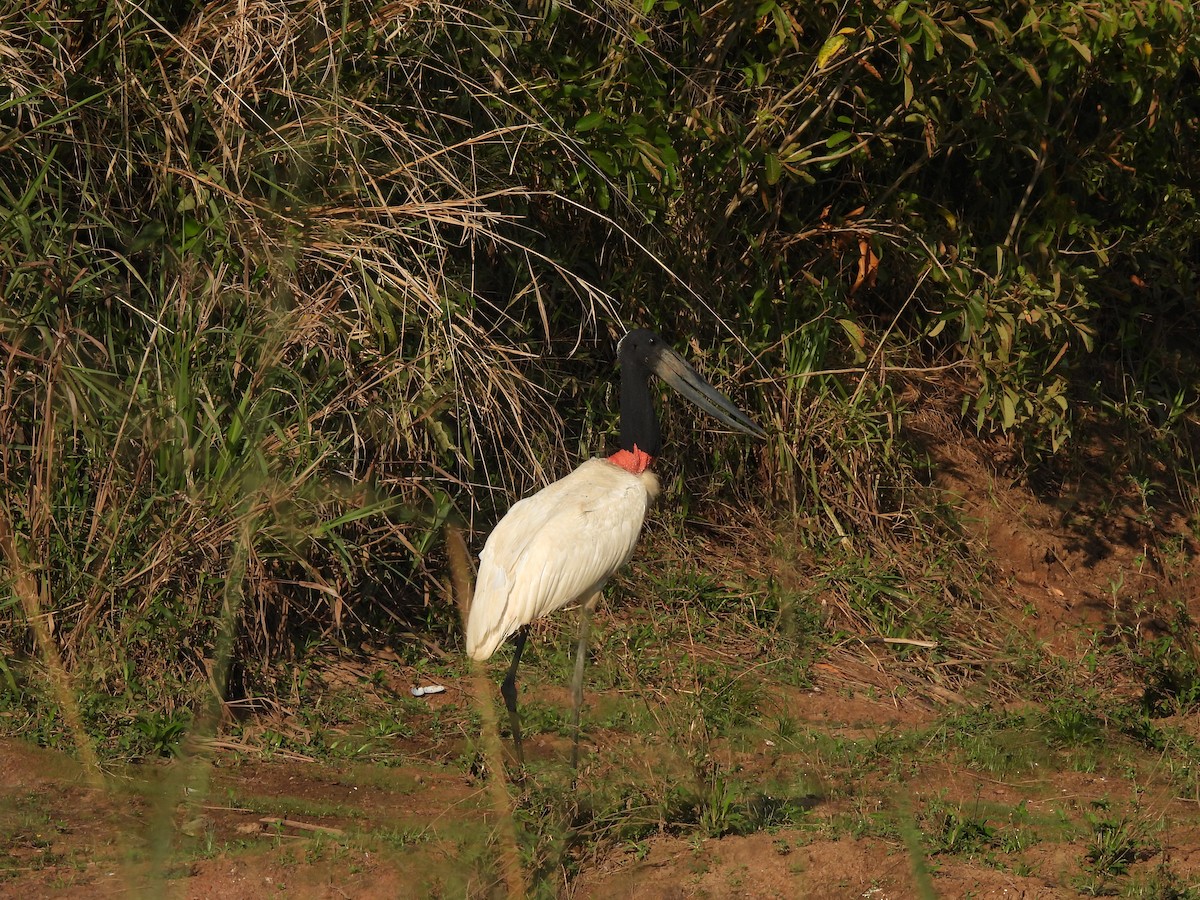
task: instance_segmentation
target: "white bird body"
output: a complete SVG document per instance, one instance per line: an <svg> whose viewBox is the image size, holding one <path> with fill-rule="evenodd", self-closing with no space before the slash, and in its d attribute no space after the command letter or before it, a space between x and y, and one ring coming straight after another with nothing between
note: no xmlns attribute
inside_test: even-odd
<svg viewBox="0 0 1200 900"><path fill-rule="evenodd" d="M606 582L631 558L649 506L659 493L658 478L648 470L663 446L649 381L652 374L659 377L696 406L732 428L755 437L766 437L765 432L711 385L654 333L640 329L629 332L616 347L621 369L619 450L609 457L589 459L565 477L514 505L496 526L481 552L476 588L466 625L466 651L474 660L488 660L509 635L515 635L512 661L500 690L508 711L517 758L523 765L523 757L516 677L530 622L569 605L580 604L580 630L572 682L574 741L571 766L577 766L583 681L590 614Z"/></svg>
<svg viewBox="0 0 1200 900"><path fill-rule="evenodd" d="M495 527L482 549L476 588L467 624L466 647L468 655L477 660L487 660L508 637L526 624L562 608L588 601L631 558L648 509L660 491L658 479L650 470L635 474L604 458L593 458L537 493L516 503Z"/></svg>

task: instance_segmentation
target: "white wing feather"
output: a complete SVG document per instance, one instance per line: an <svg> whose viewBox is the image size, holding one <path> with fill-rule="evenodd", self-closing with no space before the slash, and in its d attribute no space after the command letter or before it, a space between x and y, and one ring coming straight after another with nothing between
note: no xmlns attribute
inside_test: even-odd
<svg viewBox="0 0 1200 900"><path fill-rule="evenodd" d="M631 556L654 492L643 476L635 475L603 459L591 459L540 492L516 503L495 527L481 553L477 584L467 624L467 653L476 660L488 659L505 639L523 625L567 605L590 598Z"/></svg>

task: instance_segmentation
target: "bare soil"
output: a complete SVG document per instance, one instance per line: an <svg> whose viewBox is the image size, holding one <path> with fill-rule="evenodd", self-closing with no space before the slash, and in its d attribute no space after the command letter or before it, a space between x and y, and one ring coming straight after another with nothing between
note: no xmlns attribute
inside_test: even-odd
<svg viewBox="0 0 1200 900"><path fill-rule="evenodd" d="M824 755L788 754L778 738L713 744L714 765L746 782L803 778L812 788L804 810L783 824L716 838L674 827L584 845L541 872L537 860L556 859L545 847L523 857L524 874L537 895L585 898L1051 898L1110 893L1152 897L1200 896L1200 800L1168 758L1101 723L1100 741L1056 757L1036 730L1003 732L994 743L1019 763L991 765L939 749L939 725L965 709L1028 710L1018 685L977 683L968 697L954 683L914 690L883 654L860 642L835 647L814 666L811 686L773 685L770 703L835 748ZM430 716L451 726L422 728L391 742L395 753L383 763L326 763L255 747L253 728L193 759L108 771L103 787L91 787L70 757L11 740L0 740L0 897L102 897L159 892L187 898L505 896L499 872L505 837L481 766L461 762L475 744L470 690L454 685L426 700ZM1048 498L1003 477L992 447L944 438L936 422L915 421L936 440L936 484L966 523L967 536L993 565L985 575L1002 620L1038 638L1068 671L1094 667L1097 688L1114 700L1138 697L1147 687L1124 678L1107 650L1134 635L1166 635L1162 598L1168 597L1192 622L1200 618L1197 544L1184 510L1096 482ZM599 727L590 730L580 791L670 753L662 743ZM580 821L567 782L537 774L510 789L536 828L539 815ZM569 740L533 727L527 749L542 773L565 770ZM842 767L829 762L844 745L884 747L896 736L896 756ZM393 684L372 683L362 703L386 704L420 676L396 670ZM1106 823L1123 824L1132 840L1101 859ZM1200 737L1194 714L1158 724ZM383 655L356 664L368 675L389 660ZM567 707L565 690L545 696L546 705ZM1096 447L1096 471L1107 471L1104 447ZM355 663L341 663L346 681L356 681ZM286 717L261 728L285 731ZM941 829L941 850L927 839Z"/></svg>

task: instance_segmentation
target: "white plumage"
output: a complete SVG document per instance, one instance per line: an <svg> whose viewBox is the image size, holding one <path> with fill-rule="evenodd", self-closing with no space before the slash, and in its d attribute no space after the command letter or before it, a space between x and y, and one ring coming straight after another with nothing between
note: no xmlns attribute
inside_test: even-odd
<svg viewBox="0 0 1200 900"><path fill-rule="evenodd" d="M509 717L517 760L524 764L516 677L530 622L566 606L580 604L580 630L572 682L574 741L571 766L578 762L582 692L590 614L607 580L630 559L649 507L659 492L658 480L648 469L663 446L648 381L653 373L702 410L740 432L761 438L765 432L711 385L654 333L640 329L629 332L617 346L621 372L620 415L620 449L610 457L590 459L564 478L514 505L490 535L481 554L475 594L466 622L466 650L474 660L487 660L509 635L515 635L512 661L500 689Z"/></svg>
<svg viewBox="0 0 1200 900"><path fill-rule="evenodd" d="M596 458L586 461L568 475L514 505L493 530L481 553L477 584L467 624L466 650L476 660L487 660L508 637L524 625L563 607L588 601L631 557L648 508L659 493L658 478L649 470L637 476L606 459Z"/></svg>

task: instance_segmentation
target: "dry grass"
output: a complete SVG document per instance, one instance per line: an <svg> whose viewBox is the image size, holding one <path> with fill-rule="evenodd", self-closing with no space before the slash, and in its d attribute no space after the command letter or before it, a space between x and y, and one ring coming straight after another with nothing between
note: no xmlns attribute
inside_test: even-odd
<svg viewBox="0 0 1200 900"><path fill-rule="evenodd" d="M490 84L461 67L447 36L517 41L474 9L445 4L387 4L367 19L344 19L340 4L259 1L201 5L184 18L174 5L132 2L40 6L36 16L11 6L0 14L0 56L9 89L0 196L0 329L4 390L0 411L0 502L13 512L12 548L52 607L55 643L84 693L119 696L174 717L203 705L206 683L221 684L217 635L231 628L237 643L231 693L269 702L275 657L299 652L296 636L370 634L381 619L418 631L453 631L439 543L445 521L491 522L495 508L561 474L562 462L604 444L588 415L582 435L565 425L559 409L604 404L603 391L582 383L591 357L621 331L622 308L593 280L551 255L530 211L563 201L551 185L522 183L513 174L520 155L548 145L596 171L578 139L543 116L513 123L488 111L497 104L511 111L512 76L501 65ZM87 713L114 744L127 709ZM4 640L19 652L33 649L19 616L4 621ZM234 611L220 600L235 569L244 599ZM619 37L629 25L616 10L597 26ZM562 346L582 359L566 364L543 351ZM574 322L574 341L562 342L562 322Z"/></svg>

